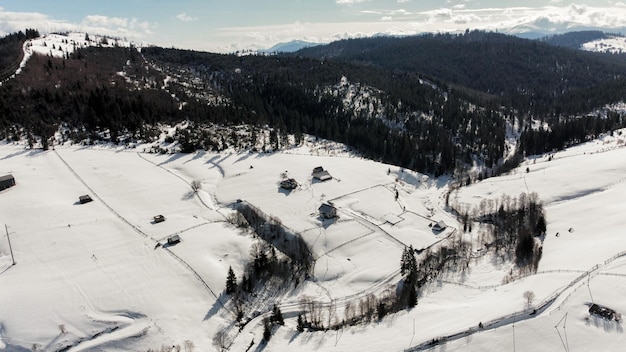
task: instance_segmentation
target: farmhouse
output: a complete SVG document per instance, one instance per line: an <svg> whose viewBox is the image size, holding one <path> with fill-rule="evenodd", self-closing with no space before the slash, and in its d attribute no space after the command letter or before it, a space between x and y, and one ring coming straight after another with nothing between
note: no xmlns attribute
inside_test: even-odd
<svg viewBox="0 0 626 352"><path fill-rule="evenodd" d="M154 223L159 223L165 221L165 217L162 215L158 215L153 217Z"/></svg>
<svg viewBox="0 0 626 352"><path fill-rule="evenodd" d="M82 204L84 204L92 201L92 198L88 195L83 195L79 197L79 202Z"/></svg>
<svg viewBox="0 0 626 352"><path fill-rule="evenodd" d="M291 178L281 181L280 186L281 188L289 190L292 190L297 188L298 184L296 180L292 178Z"/></svg>
<svg viewBox="0 0 626 352"><path fill-rule="evenodd" d="M433 225L432 228L435 231L442 231L446 229L447 227L447 226L444 221L439 221Z"/></svg>
<svg viewBox="0 0 626 352"><path fill-rule="evenodd" d="M332 176L325 170L320 166L313 168L313 170L312 175L314 179L321 181L326 181L332 179Z"/></svg>
<svg viewBox="0 0 626 352"><path fill-rule="evenodd" d="M6 189L15 185L15 181L14 177L10 174L4 176L0 176L0 191Z"/></svg>
<svg viewBox="0 0 626 352"><path fill-rule="evenodd" d="M337 212L335 207L330 204L324 203L318 209L320 216L323 218L329 219L334 218L337 216Z"/></svg>

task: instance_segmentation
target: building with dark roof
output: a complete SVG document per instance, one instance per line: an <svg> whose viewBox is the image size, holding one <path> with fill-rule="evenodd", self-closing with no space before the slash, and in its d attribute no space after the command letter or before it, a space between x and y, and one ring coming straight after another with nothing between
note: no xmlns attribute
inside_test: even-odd
<svg viewBox="0 0 626 352"><path fill-rule="evenodd" d="M320 216L323 218L329 219L334 218L337 216L337 211L335 207L330 204L324 203L318 209Z"/></svg>
<svg viewBox="0 0 626 352"><path fill-rule="evenodd" d="M11 187L15 185L15 181L14 177L10 174L2 176L0 176L0 191Z"/></svg>

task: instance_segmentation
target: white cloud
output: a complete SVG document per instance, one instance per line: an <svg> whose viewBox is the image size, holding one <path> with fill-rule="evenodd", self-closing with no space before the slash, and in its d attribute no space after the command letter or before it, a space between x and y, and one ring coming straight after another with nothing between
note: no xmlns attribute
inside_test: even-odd
<svg viewBox="0 0 626 352"><path fill-rule="evenodd" d="M383 21L391 21L394 19L390 16L384 16L380 19Z"/></svg>
<svg viewBox="0 0 626 352"><path fill-rule="evenodd" d="M98 15L89 15L84 18L82 23L86 26L92 27L96 26L97 27L106 27L110 28L115 27L128 27L129 20L127 18L111 17L104 16Z"/></svg>
<svg viewBox="0 0 626 352"><path fill-rule="evenodd" d="M397 0L398 3L407 3L411 1L412 0Z"/></svg>
<svg viewBox="0 0 626 352"><path fill-rule="evenodd" d="M132 40L143 40L153 34L153 25L148 22L139 20L135 18L111 17L99 15L90 15L86 16L78 23L73 23L53 18L45 14L34 12L8 12L0 8L0 34L6 34L19 31L23 31L26 28L37 28L42 34L54 32L83 32L120 37L126 37Z"/></svg>
<svg viewBox="0 0 626 352"><path fill-rule="evenodd" d="M570 11L571 12L578 15L581 15L587 12L587 7L584 5L571 4L569 7Z"/></svg>
<svg viewBox="0 0 626 352"><path fill-rule="evenodd" d="M343 5L351 5L357 3L362 3L367 1L369 0L338 0L334 1L338 4Z"/></svg>
<svg viewBox="0 0 626 352"><path fill-rule="evenodd" d="M177 19L184 22L188 22L195 21L197 18L191 16L184 12L177 15L176 16Z"/></svg>

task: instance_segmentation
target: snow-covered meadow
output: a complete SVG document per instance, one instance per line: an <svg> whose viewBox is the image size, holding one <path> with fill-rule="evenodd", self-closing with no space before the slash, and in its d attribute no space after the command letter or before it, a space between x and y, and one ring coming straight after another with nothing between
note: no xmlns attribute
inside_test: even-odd
<svg viewBox="0 0 626 352"><path fill-rule="evenodd" d="M382 321L335 331L297 333L295 318L301 298L337 304L340 320L344 303L387 290L398 282L400 257L405 244L420 249L457 238L462 228L453 216L444 211L447 182L343 153L311 151L307 146L278 153L238 153L148 154L142 146L132 149L108 146L57 146L50 151L28 150L20 144L0 144L0 176L11 172L18 184L0 193L0 224L7 224L16 264L12 265L6 233L0 236L0 350L95 350L110 351L159 349L163 346L180 346L181 350L215 351L214 334L232 326L234 317L223 293L229 265L239 276L249 259L250 248L259 239L227 222L237 201L245 201L275 217L309 243L316 261L313 277L274 303L284 306L286 326L277 327L268 345L262 344L262 317L254 319L241 330L230 328L231 350L282 351L350 350L373 351L401 350L467 330L475 333L453 337L436 349L469 351L518 349L551 351L567 348L617 350L626 342L620 324L588 317L586 304L592 301L625 313L626 259L619 256L626 248L622 233L626 166L624 138L616 134L552 155L533 157L510 175L488 179L452 193L451 201L470 204L524 192L537 192L547 208L548 229L538 273L505 285L501 284L513 265L478 253L465 273L451 273L427 286L414 309L385 317ZM327 201L337 207L338 219L320 219L318 207ZM323 182L313 179L311 171L321 165L334 178ZM298 187L290 192L278 186L285 177L296 179ZM431 226L442 219L449 227L443 231L434 231ZM177 233L183 241L167 246L166 238ZM88 193L95 201L80 205L77 197ZM522 296L531 290L536 296L530 307ZM199 179L202 189L195 194L189 185ZM478 226L463 238L470 240L479 232ZM155 215L164 215L167 221L154 223ZM485 328L476 333L479 321ZM257 307L262 314L268 307ZM536 315L528 314L541 306Z"/></svg>

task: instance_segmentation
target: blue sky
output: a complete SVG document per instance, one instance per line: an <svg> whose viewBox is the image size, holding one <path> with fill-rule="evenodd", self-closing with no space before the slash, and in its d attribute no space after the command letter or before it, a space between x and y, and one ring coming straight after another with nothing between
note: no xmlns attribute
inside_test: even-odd
<svg viewBox="0 0 626 352"><path fill-rule="evenodd" d="M368 36L376 34L417 34L425 32L444 32L471 29L497 30L503 32L538 31L554 33L577 29L596 28L626 32L626 0L582 0L578 1L554 0L497 1L493 0L441 0L435 1L413 0L230 0L223 1L207 0L61 0L0 0L0 35L28 28L38 28L42 33L58 31L79 31L123 37L139 42L170 47L226 52L238 50L267 48L277 43L296 39L314 42L328 42L344 38Z"/></svg>

